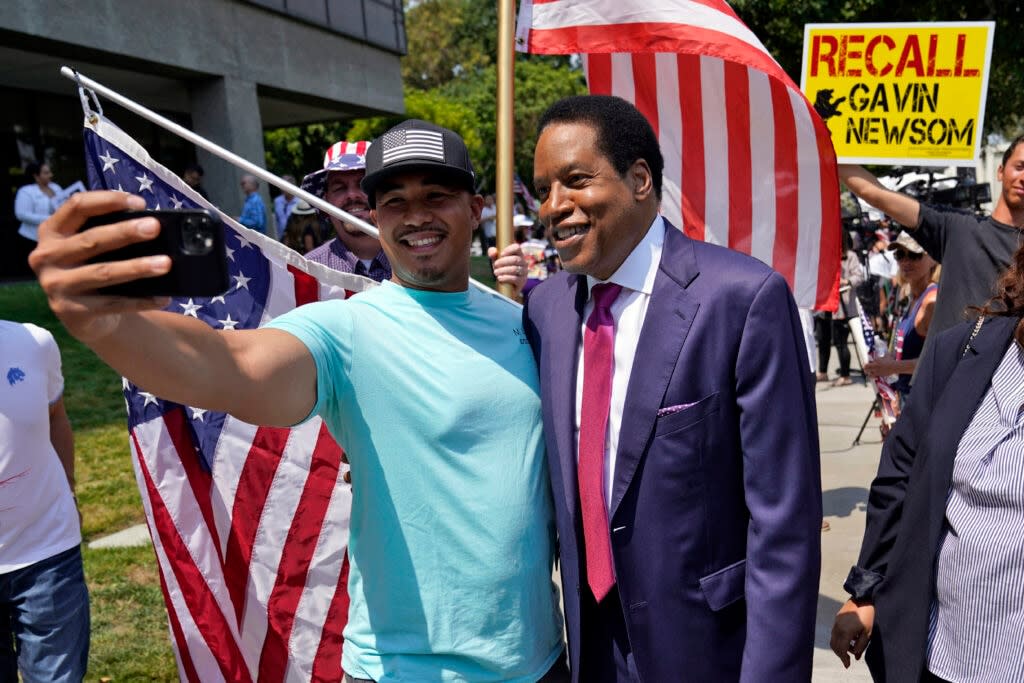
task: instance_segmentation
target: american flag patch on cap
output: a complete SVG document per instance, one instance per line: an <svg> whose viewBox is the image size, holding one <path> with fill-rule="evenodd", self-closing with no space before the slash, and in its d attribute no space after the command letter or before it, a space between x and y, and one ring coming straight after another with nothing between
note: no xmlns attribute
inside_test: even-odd
<svg viewBox="0 0 1024 683"><path fill-rule="evenodd" d="M445 164L444 143L441 132L432 130L401 129L388 132L381 138L382 152L382 164L385 166L408 159L418 159L435 160Z"/></svg>

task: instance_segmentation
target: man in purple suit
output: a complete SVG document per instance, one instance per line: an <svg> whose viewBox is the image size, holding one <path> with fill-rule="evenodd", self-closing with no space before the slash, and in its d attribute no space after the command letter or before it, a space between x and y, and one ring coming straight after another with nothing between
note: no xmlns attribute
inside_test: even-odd
<svg viewBox="0 0 1024 683"><path fill-rule="evenodd" d="M814 393L797 309L783 277L752 257L688 238L659 215L663 161L653 129L634 106L616 97L583 96L558 101L543 116L535 155L535 185L542 203L539 214L558 250L564 270L538 286L528 299L523 321L540 370L545 433L558 525L565 609L573 681L715 681L810 681L820 561L821 490Z"/></svg>

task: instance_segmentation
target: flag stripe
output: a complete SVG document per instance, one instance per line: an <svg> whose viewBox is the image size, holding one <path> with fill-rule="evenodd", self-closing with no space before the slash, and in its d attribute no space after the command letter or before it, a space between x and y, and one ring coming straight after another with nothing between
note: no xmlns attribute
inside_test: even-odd
<svg viewBox="0 0 1024 683"><path fill-rule="evenodd" d="M155 526L163 548L176 558L172 570L190 613L205 642L209 645L215 657L221 675L227 680L243 683L252 680L236 643L230 636L232 630L230 624L224 617L198 569L190 557L189 550L179 535L173 519L166 507L142 457L143 451L135 434L131 434L140 462L141 472L145 482Z"/></svg>
<svg viewBox="0 0 1024 683"><path fill-rule="evenodd" d="M638 47L634 52L670 52L708 55L739 62L758 69L787 82L793 82L769 55L758 50L756 46L717 30L686 24L655 24L631 23L616 26L615 31L610 34L604 26L574 26L541 30L531 30L529 34L530 52L545 54L557 54L576 51L567 47L574 45L586 45L588 54L628 52L630 47ZM710 43L715 45L713 52L705 49Z"/></svg>
<svg viewBox="0 0 1024 683"><path fill-rule="evenodd" d="M659 135L659 127L660 123L658 106L659 94L657 87L657 73L655 55L651 53L636 53L631 55L632 79L634 86L633 99L637 107L650 122L656 137Z"/></svg>
<svg viewBox="0 0 1024 683"><path fill-rule="evenodd" d="M230 533L225 556L225 577L235 610L238 623L242 623L252 549L263 512L265 503L288 436L288 430L279 428L259 427L244 463L235 496Z"/></svg>
<svg viewBox="0 0 1024 683"><path fill-rule="evenodd" d="M776 178L783 180L775 186L775 212L778 217L797 216L799 211L799 198L798 194L800 174L797 151L796 127L787 90L784 85L774 79L769 81L771 107L775 133L774 145L775 169ZM788 282L793 283L795 279L799 232L791 229L776 230L771 262L774 268L784 276Z"/></svg>
<svg viewBox="0 0 1024 683"><path fill-rule="evenodd" d="M816 137L818 156L822 163L819 165L821 194L821 218L818 237L820 257L818 261L816 307L826 310L831 310L837 306L839 281L835 273L838 261L830 262L829 255L841 253L841 237L839 232L831 228L835 225L841 225L841 217L839 193L824 189L835 187L838 182L838 172L835 155L828 134L820 130L824 125L813 110L809 102L804 100L800 103L808 110L808 114L818 130Z"/></svg>
<svg viewBox="0 0 1024 683"><path fill-rule="evenodd" d="M279 454L279 463L273 474L263 506L252 548L246 585L241 633L247 650L262 655L270 629L275 625L271 617L269 600L274 590L287 540L290 523L295 517L300 498L297 494L304 487L315 451L307 446L319 430L320 420L310 420L288 431L288 437Z"/></svg>
<svg viewBox="0 0 1024 683"><path fill-rule="evenodd" d="M646 44L648 51L664 51L656 44L665 35L673 35L679 27L692 25L711 28L764 52L762 42L736 17L724 2L695 2L691 0L646 0L642 3L632 3L619 0L565 0L561 2L533 3L533 29L538 32L545 32L568 26L579 29L602 28L609 24L628 29L634 26L650 27ZM633 49L623 49L621 39L618 48L610 51L641 51ZM581 42L590 42L581 36Z"/></svg>
<svg viewBox="0 0 1024 683"><path fill-rule="evenodd" d="M182 677L190 683L202 683L192 657L191 651L187 644L178 614L175 610L168 610L169 624L172 636L176 658ZM157 563L158 576L162 595L166 604L171 604L171 598L167 588L167 584L162 564Z"/></svg>
<svg viewBox="0 0 1024 683"><path fill-rule="evenodd" d="M325 426L321 425L313 457L297 507L291 516L292 522L285 541L278 566L276 582L267 602L267 613L270 622L260 661L260 681L283 681L287 662L287 645L291 636L297 606L302 594L302 590L332 493L337 483L341 457L341 450L329 435Z"/></svg>
<svg viewBox="0 0 1024 683"><path fill-rule="evenodd" d="M819 156L818 143L808 110L804 105L805 100L799 91L787 90L796 123L798 162L802 171L799 178L799 197L798 244L818 244L823 214L821 208L824 189L821 184L822 175L818 170ZM798 248L796 252L796 266L793 288L798 301L813 300L817 285L819 259L833 261L833 266L838 266L838 259L834 260L816 250ZM838 195L838 186L833 191Z"/></svg>
<svg viewBox="0 0 1024 683"><path fill-rule="evenodd" d="M691 134L682 138L682 173L681 182L683 201L682 211L686 233L692 238L703 241L706 237L705 215L706 209L705 147L703 134ZM683 131L703 131L703 86L699 55L680 54L677 59L680 100L681 125Z"/></svg>
<svg viewBox="0 0 1024 683"><path fill-rule="evenodd" d="M595 53L587 55L585 61L586 71L586 75L591 94L599 94L610 95L612 91L611 78L612 69L611 60L612 56L608 54Z"/></svg>
<svg viewBox="0 0 1024 683"><path fill-rule="evenodd" d="M311 679L312 683L335 683L341 679L342 675L341 661L343 640L339 630L336 634L327 633L321 640L315 657ZM344 618L348 611L350 599L346 589L349 573L349 560L346 552L343 559L342 568L338 578L337 588L331 601L325 621L326 624L333 624Z"/></svg>
<svg viewBox="0 0 1024 683"><path fill-rule="evenodd" d="M658 128L659 146L663 149L681 149L683 142L680 111L680 94L678 88L678 64L676 54L659 53L654 56L656 73L654 82L657 86ZM681 203L682 158L677 154L663 154L664 166L662 185L662 210L666 218L674 225L681 227L685 226L680 209Z"/></svg>
<svg viewBox="0 0 1024 683"><path fill-rule="evenodd" d="M731 194L729 161L729 146L731 142L728 135L724 70L724 64L722 60L701 56L700 63L704 128L703 126L705 156L704 173L706 185L705 202L705 240L718 245L727 246L730 223L729 207Z"/></svg>
<svg viewBox="0 0 1024 683"><path fill-rule="evenodd" d="M723 62L723 72L725 99L725 119L728 148L729 179L727 185L731 191L725 193L729 199L729 226L728 247L744 253L751 254L752 212L751 199L752 195L749 86L746 66L732 62Z"/></svg>
<svg viewBox="0 0 1024 683"><path fill-rule="evenodd" d="M294 630L289 644L291 652L314 652L322 648L328 658L335 657L340 661L343 629L348 602L340 614L329 614L334 602L347 596L346 580L341 577L345 562L350 519L346 513L351 507L352 489L339 481L331 496L320 537L317 542L301 597L296 608L296 622L305 626ZM291 662L294 667L301 667L306 681L313 674L313 662L304 659ZM342 473L348 470L348 465L343 463L340 469Z"/></svg>
<svg viewBox="0 0 1024 683"><path fill-rule="evenodd" d="M751 216L751 255L766 263L774 263L773 247L777 236L776 177L775 132L771 93L771 79L761 71L746 68L750 91L748 100L750 127L749 140L755 143L751 151L751 211L757 210L757 216Z"/></svg>
<svg viewBox="0 0 1024 683"><path fill-rule="evenodd" d="M218 557L223 567L223 560L210 494L212 482L212 476L202 469L195 454L183 407L169 410L164 416L165 426L177 452L182 454L181 463L188 482L200 510L203 519L213 538L214 546L218 553Z"/></svg>
<svg viewBox="0 0 1024 683"><path fill-rule="evenodd" d="M203 536L205 525L187 478L180 468L182 459L162 417L139 425L129 433L136 479L145 510L155 553L164 573L170 598L169 611L175 612L181 624L187 650L203 683L225 680L221 670L227 660L230 666L248 667L247 659L234 660L229 650L220 643L207 641L207 632L191 612L196 606L188 589L207 592L216 604L219 616L230 628L226 631L218 626L213 627L218 634L237 642L237 630L227 616L231 614L229 598L225 591L220 557L212 543ZM168 500L178 505L173 511L173 543L168 545L166 528L159 526L158 507L171 512ZM181 587L178 564L184 566L184 576L191 578L197 573L205 579L204 585ZM150 484L154 485L158 497L154 498ZM190 446L187 454L194 455L194 448Z"/></svg>
<svg viewBox="0 0 1024 683"><path fill-rule="evenodd" d="M302 271L294 265L289 264L287 267L288 271L294 279L294 287L295 305L298 306L317 301L319 297L320 286L317 280L309 274Z"/></svg>

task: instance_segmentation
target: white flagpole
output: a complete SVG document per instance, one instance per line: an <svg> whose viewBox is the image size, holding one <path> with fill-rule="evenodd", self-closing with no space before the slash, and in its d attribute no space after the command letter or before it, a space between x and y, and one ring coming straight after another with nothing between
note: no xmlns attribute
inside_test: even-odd
<svg viewBox="0 0 1024 683"><path fill-rule="evenodd" d="M106 87L84 76L67 66L63 66L60 73L67 78L78 83L80 87L90 89L125 108L177 135L274 186L305 201L314 207L338 219L355 226L365 233L375 237L380 237L376 227L336 207L322 199L309 193L239 156Z"/></svg>

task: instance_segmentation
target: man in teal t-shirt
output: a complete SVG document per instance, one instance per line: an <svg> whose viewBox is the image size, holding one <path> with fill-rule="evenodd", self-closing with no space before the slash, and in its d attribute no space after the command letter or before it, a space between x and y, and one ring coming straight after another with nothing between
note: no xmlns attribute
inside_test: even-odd
<svg viewBox="0 0 1024 683"><path fill-rule="evenodd" d="M44 230L35 264L53 308L67 328L120 373L151 392L186 405L225 411L249 423L285 427L318 413L350 457L354 489L350 539L349 612L342 663L349 681L516 681L567 682L558 595L551 576L555 549L553 508L543 446L537 373L516 306L496 294L469 286L469 247L484 201L473 190L475 178L464 142L452 131L421 121L407 121L390 130L370 146L363 186L393 271L392 280L346 301L311 304L280 317L263 329L223 331L184 316L149 310L164 303L89 296L106 283L165 273L170 264L160 259L111 262L99 273L84 262L96 252L153 237L144 219L95 229L98 248L71 237L86 216L137 207L137 198L110 192L83 193L82 201L61 210Z"/></svg>
<svg viewBox="0 0 1024 683"><path fill-rule="evenodd" d="M483 201L472 193L472 168L462 140L451 131L420 121L406 121L376 140L367 153L367 174L362 182L394 271L393 280L349 300L309 304L276 319L267 327L285 331L301 340L316 362L317 400L309 415L319 414L350 457L354 496L350 536L349 620L344 633L343 669L353 678L377 681L535 681L543 678L562 654L560 617L551 576L554 547L553 511L543 449L538 377L518 307L495 294L468 286L468 251Z"/></svg>

